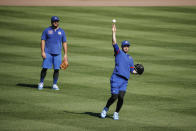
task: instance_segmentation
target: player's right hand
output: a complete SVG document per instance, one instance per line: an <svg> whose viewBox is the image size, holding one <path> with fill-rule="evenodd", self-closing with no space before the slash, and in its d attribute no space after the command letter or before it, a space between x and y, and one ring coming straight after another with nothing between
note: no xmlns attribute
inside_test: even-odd
<svg viewBox="0 0 196 131"><path fill-rule="evenodd" d="M116 32L116 27L114 23L112 26L112 31L115 32Z"/></svg>
<svg viewBox="0 0 196 131"><path fill-rule="evenodd" d="M47 58L46 57L46 56L45 52L41 52L43 53L41 54L43 59Z"/></svg>

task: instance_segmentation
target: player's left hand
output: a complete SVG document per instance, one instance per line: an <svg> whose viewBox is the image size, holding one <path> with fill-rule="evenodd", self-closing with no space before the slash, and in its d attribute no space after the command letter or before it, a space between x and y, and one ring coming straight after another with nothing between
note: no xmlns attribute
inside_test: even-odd
<svg viewBox="0 0 196 131"><path fill-rule="evenodd" d="M60 67L62 67L60 68L65 70L68 66L69 66L68 61L67 55L64 55L64 58L62 62Z"/></svg>
<svg viewBox="0 0 196 131"><path fill-rule="evenodd" d="M136 69L137 74L142 75L144 71L144 66L141 64L135 64L137 65L133 65L135 66L135 71Z"/></svg>
<svg viewBox="0 0 196 131"><path fill-rule="evenodd" d="M60 68L64 70L69 66L68 62L63 60L60 66Z"/></svg>

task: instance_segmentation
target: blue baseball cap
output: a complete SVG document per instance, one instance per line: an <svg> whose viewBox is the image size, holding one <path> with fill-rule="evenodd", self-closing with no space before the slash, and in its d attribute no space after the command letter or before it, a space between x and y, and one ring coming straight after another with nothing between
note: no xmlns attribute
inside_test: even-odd
<svg viewBox="0 0 196 131"><path fill-rule="evenodd" d="M51 22L58 21L60 21L59 17L55 16L52 16L51 18Z"/></svg>
<svg viewBox="0 0 196 131"><path fill-rule="evenodd" d="M131 46L130 45L129 41L126 40L122 42L121 47L127 46Z"/></svg>

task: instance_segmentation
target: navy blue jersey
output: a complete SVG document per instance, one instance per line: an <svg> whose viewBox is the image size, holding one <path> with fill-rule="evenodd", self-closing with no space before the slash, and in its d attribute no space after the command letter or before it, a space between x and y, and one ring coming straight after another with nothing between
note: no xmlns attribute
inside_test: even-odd
<svg viewBox="0 0 196 131"><path fill-rule="evenodd" d="M55 54L61 54L62 44L64 42L66 42L66 36L64 30L60 28L56 29L56 31L51 27L49 27L45 29L42 34L41 39L41 40L45 40L46 44L45 42L45 51L46 53Z"/></svg>
<svg viewBox="0 0 196 131"><path fill-rule="evenodd" d="M128 80L130 77L130 72L133 73L134 67L134 63L132 57L121 50L119 48L117 44L114 44L113 47L114 47L115 59L115 67L113 73L114 74L116 74L125 78Z"/></svg>

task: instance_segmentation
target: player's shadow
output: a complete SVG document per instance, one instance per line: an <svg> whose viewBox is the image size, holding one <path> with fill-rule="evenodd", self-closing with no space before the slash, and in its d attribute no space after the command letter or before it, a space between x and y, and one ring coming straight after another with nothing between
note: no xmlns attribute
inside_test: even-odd
<svg viewBox="0 0 196 131"><path fill-rule="evenodd" d="M34 88L38 88L38 84L29 84L23 83L19 83L15 85L18 86L23 87ZM49 86L44 86L44 88L52 88Z"/></svg>
<svg viewBox="0 0 196 131"><path fill-rule="evenodd" d="M66 113L75 114L88 115L94 117L101 118L100 115L100 113L88 112L76 113L78 112L63 111ZM109 115L107 115L107 118L113 118Z"/></svg>

